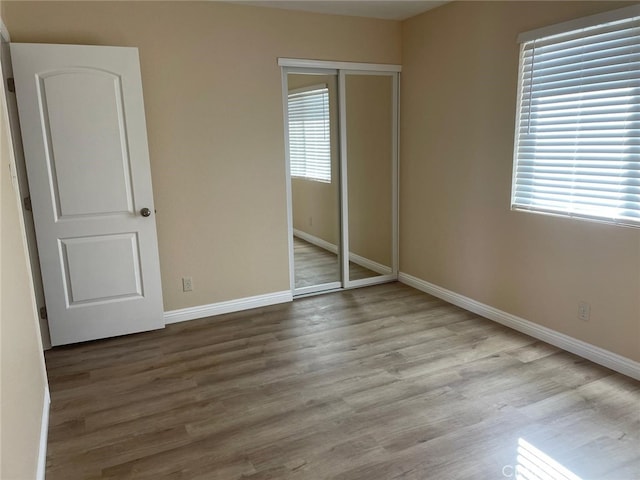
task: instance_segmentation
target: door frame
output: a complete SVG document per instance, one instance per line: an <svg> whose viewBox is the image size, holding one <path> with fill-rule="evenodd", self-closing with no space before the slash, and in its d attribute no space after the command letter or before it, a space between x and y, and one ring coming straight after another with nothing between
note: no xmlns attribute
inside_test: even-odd
<svg viewBox="0 0 640 480"><path fill-rule="evenodd" d="M39 328L43 350L51 349L51 343L48 322L46 316L44 290L35 233L35 229L32 212L25 207L25 203L30 196L26 170L26 166L22 143L22 134L19 123L17 102L15 92L10 92L5 89L5 94L8 117L8 124L11 135L10 140L14 154L15 170L21 202L20 209L22 215L28 253L31 277L38 314ZM11 60L10 46L11 40L5 25L0 20L0 52L2 67L2 82L13 77L13 70Z"/></svg>
<svg viewBox="0 0 640 480"><path fill-rule="evenodd" d="M399 265L398 242L399 227L399 88L401 65L327 61L289 58L278 58L278 64L281 68L281 72L285 151L285 167L290 288L294 298L303 296L361 287L398 280ZM289 141L288 114L288 73L338 75L339 152L340 210L339 214L341 243L340 248L341 281L299 288L295 288L295 273L293 235L293 213ZM348 74L391 76L393 80L392 111L392 246L392 272L388 274L357 280L350 280L348 276L349 270L348 200L347 183L346 114L345 77Z"/></svg>

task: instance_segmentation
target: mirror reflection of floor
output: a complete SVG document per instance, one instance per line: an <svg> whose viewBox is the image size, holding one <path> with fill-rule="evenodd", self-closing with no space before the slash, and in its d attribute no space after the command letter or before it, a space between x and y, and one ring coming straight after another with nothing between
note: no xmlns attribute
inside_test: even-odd
<svg viewBox="0 0 640 480"><path fill-rule="evenodd" d="M337 254L331 252L308 242L297 237L294 237L294 255L295 277L295 287L298 288L338 281L341 281L340 266ZM350 261L349 268L350 279L353 280L378 276L379 274Z"/></svg>

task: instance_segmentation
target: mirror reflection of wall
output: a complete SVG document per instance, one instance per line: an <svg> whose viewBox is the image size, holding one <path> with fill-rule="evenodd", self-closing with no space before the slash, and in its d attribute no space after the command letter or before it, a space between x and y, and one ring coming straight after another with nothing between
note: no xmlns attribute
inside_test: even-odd
<svg viewBox="0 0 640 480"><path fill-rule="evenodd" d="M337 75L323 75L290 73L287 78L289 94L288 102L290 163L291 175L295 285L296 289L342 281L339 258L340 246L340 204L339 149Z"/></svg>
<svg viewBox="0 0 640 480"><path fill-rule="evenodd" d="M388 75L346 74L345 79L346 127L348 202L348 226L350 261L349 266L349 280L358 280L392 273L393 195L393 77Z"/></svg>

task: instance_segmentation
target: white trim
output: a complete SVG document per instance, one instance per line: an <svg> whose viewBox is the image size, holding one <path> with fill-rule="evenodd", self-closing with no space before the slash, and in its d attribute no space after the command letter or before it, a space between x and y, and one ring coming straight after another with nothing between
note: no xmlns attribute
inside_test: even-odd
<svg viewBox="0 0 640 480"><path fill-rule="evenodd" d="M317 75L328 76L337 76L339 71L335 69L315 68L306 68L286 67L282 67L282 69L286 70L287 74Z"/></svg>
<svg viewBox="0 0 640 480"><path fill-rule="evenodd" d="M397 276L399 269L399 189L400 185L399 176L399 164L400 156L399 152L400 126L400 74L398 73L393 76L393 101L392 126L393 130L392 135L392 251L391 272Z"/></svg>
<svg viewBox="0 0 640 480"><path fill-rule="evenodd" d="M307 296L314 295L322 293L326 293L340 290L342 285L340 281L335 281L321 284L317 284L303 287L297 287L294 291L294 295L296 299L302 296Z"/></svg>
<svg viewBox="0 0 640 480"><path fill-rule="evenodd" d="M348 179L347 146L348 140L347 136L346 97L346 79L344 70L339 70L338 75L338 99L339 105L338 109L339 117L339 140L340 156L339 160L340 164L340 200L341 242L341 258L342 262L341 269L344 289L351 287L349 273L349 216Z"/></svg>
<svg viewBox="0 0 640 480"><path fill-rule="evenodd" d="M336 245L329 242L318 237L298 229L294 228L293 231L293 235L314 245L324 249L332 253L337 254L338 252L338 248Z"/></svg>
<svg viewBox="0 0 640 480"><path fill-rule="evenodd" d="M165 324L170 324L224 314L283 303L291 302L293 299L291 291L283 291L226 301L211 304L192 307L169 311L164 312L164 318Z"/></svg>
<svg viewBox="0 0 640 480"><path fill-rule="evenodd" d="M349 260L354 263L383 275L391 275L393 272L392 268L357 254L350 252L349 255ZM335 245L318 237L312 235L308 233L297 229L293 229L293 234L297 237L334 254L338 254L338 247Z"/></svg>
<svg viewBox="0 0 640 480"><path fill-rule="evenodd" d="M391 267L382 264L367 258L354 253L350 251L349 256L350 261L361 266L373 271L382 275L390 275L393 273Z"/></svg>
<svg viewBox="0 0 640 480"><path fill-rule="evenodd" d="M364 70L382 72L400 72L402 68L402 65L390 64L360 63L356 62L328 61L287 58L280 57L278 60L278 65L282 67L317 68L344 70Z"/></svg>
<svg viewBox="0 0 640 480"><path fill-rule="evenodd" d="M450 303L523 333L599 364L640 381L640 362L635 361L601 348L508 313L410 275L402 272L398 275L400 282L442 299Z"/></svg>
<svg viewBox="0 0 640 480"><path fill-rule="evenodd" d="M283 118L284 130L285 175L286 201L287 224L288 244L289 268L289 282L291 293L295 288L294 246L293 243L293 210L291 170L290 165L289 127L288 114L288 71L284 66L281 70Z"/></svg>
<svg viewBox="0 0 640 480"><path fill-rule="evenodd" d="M397 275L391 274L387 275L382 275L376 276L355 280L350 281L350 288L358 288L392 282L398 281Z"/></svg>
<svg viewBox="0 0 640 480"><path fill-rule="evenodd" d="M519 45L518 79L516 99L516 112L514 128L513 154L512 161L511 189L510 192L510 203L513 203L517 178L517 163L519 126L522 109L522 83L524 71L522 67L524 56L524 45ZM512 207L510 211L514 211Z"/></svg>
<svg viewBox="0 0 640 480"><path fill-rule="evenodd" d="M50 403L50 395L49 388L45 386L41 424L40 440L39 445L36 480L45 480L46 466L47 446L49 421Z"/></svg>
<svg viewBox="0 0 640 480"><path fill-rule="evenodd" d="M518 43L522 43L533 40L584 28L615 21L640 15L640 4L601 13L576 19L521 33L517 39Z"/></svg>
<svg viewBox="0 0 640 480"><path fill-rule="evenodd" d="M354 69L344 69L345 75L373 76L385 76L394 77L398 72L394 71L384 70L383 71L372 69L374 70Z"/></svg>

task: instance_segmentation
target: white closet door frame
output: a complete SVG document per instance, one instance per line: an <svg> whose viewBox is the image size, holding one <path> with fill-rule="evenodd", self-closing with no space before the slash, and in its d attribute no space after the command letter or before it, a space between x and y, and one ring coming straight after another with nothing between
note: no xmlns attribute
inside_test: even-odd
<svg viewBox="0 0 640 480"><path fill-rule="evenodd" d="M392 70L380 70L353 69L349 70L339 70L339 88L340 143L341 185L341 198L342 238L341 243L343 278L344 288L355 288L393 281L398 279L399 264L398 249L398 234L399 230L398 213L399 202L398 198L399 144L398 140L399 112L399 72ZM392 270L390 274L355 280L349 279L349 260L350 256L349 247L348 179L347 130L346 93L346 75L358 75L391 76L393 92L392 97L392 179Z"/></svg>
<svg viewBox="0 0 640 480"><path fill-rule="evenodd" d="M360 63L356 62L327 61L306 59L284 58L282 57L278 59L278 65L282 67L287 67L300 68L302 72L312 69L329 69L338 70L361 71L368 71L377 74L387 72L394 72L399 73L402 69L402 65L392 64Z"/></svg>
<svg viewBox="0 0 640 480"><path fill-rule="evenodd" d="M398 280L399 265L398 242L399 226L399 85L401 65L322 61L302 59L278 58L278 64L282 70L282 87L285 151L286 191L288 232L290 289L295 297L361 287ZM295 271L293 237L293 220L288 121L288 77L289 73L328 75L338 75L338 84L340 155L340 189L341 269L342 281L299 288L295 288ZM392 76L393 99L392 110L392 223L392 270L390 274L355 280L349 280L349 257L347 169L346 108L346 84L345 75L356 75Z"/></svg>
<svg viewBox="0 0 640 480"><path fill-rule="evenodd" d="M293 209L290 150L289 139L288 102L288 74L331 75L338 76L338 70L329 68L310 68L288 67L282 66L282 88L285 148L286 190L288 233L289 264L290 287L292 294L297 297L340 290L343 285L343 281L338 281L297 288L295 286L295 270L293 236ZM342 221L340 218L340 225L342 231Z"/></svg>

